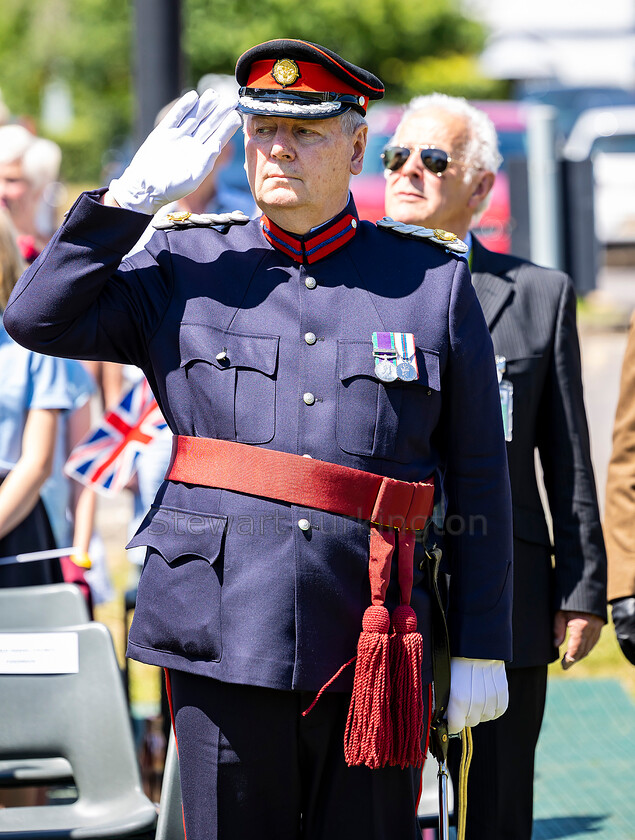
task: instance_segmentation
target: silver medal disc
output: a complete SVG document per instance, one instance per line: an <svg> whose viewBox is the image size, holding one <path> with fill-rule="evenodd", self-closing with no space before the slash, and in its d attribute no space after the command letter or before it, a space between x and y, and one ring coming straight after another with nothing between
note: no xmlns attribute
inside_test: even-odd
<svg viewBox="0 0 635 840"><path fill-rule="evenodd" d="M385 359L375 359L375 373L380 380L387 382L391 382L397 379L398 375L396 367L394 363Z"/></svg>
<svg viewBox="0 0 635 840"><path fill-rule="evenodd" d="M413 364L406 361L404 361L397 364L397 374L402 381L413 381L419 378L417 370Z"/></svg>

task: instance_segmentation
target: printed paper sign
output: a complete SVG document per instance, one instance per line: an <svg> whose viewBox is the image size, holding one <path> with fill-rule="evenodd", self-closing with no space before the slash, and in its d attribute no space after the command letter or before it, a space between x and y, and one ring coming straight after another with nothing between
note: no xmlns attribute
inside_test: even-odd
<svg viewBox="0 0 635 840"><path fill-rule="evenodd" d="M47 633L0 633L0 674L64 674L77 673L79 669L79 649L78 634L74 632L63 632Z"/></svg>

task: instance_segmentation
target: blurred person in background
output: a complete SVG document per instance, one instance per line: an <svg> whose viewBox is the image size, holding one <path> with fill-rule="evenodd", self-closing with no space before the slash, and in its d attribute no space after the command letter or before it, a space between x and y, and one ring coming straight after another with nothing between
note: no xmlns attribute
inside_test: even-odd
<svg viewBox="0 0 635 840"><path fill-rule="evenodd" d="M605 528L608 559L608 597L612 607L612 616L619 645L626 658L635 666L635 529L633 525L635 510L635 313L632 318L622 369L619 397L613 432L613 448L608 470L604 524Z"/></svg>
<svg viewBox="0 0 635 840"><path fill-rule="evenodd" d="M52 473L58 430L59 413L73 407L68 391L67 367L65 361L26 350L12 340L0 324L0 558L22 553L56 548L55 538L40 494L43 484ZM0 313L4 311L8 298L24 267L10 219L5 211L0 211ZM0 565L0 586L32 585L63 581L59 560L55 559L18 564Z"/></svg>
<svg viewBox="0 0 635 840"><path fill-rule="evenodd" d="M90 422L89 398L95 390L95 382L79 361L54 358L26 351L11 340L4 330L0 328L0 516L0 558L25 552L75 546L78 550L73 560L66 558L0 567L0 585L7 586L71 580L82 587L90 605L91 600L81 567L74 560L85 562L90 553L95 507L94 493L67 478L62 471L69 449L86 432ZM10 293L24 267L11 221L5 211L0 211L0 263L1 275L0 312L4 309ZM99 591L108 591L102 584Z"/></svg>
<svg viewBox="0 0 635 840"><path fill-rule="evenodd" d="M543 268L519 258L488 251L468 229L484 210L501 161L495 127L486 115L460 98L434 94L412 100L384 154L387 215L404 223L451 231L469 244L468 260L474 285L492 337L497 364L512 493L514 538L513 660L506 665L510 699L507 712L497 720L480 724L473 732L474 755L468 779L467 840L530 840L532 834L534 755L544 711L548 663L556 659L568 629L569 637L562 661L564 669L586 656L596 643L606 619L606 558L597 502L582 387L580 353L576 325L576 297L570 277L561 272ZM546 514L539 494L534 452L538 448L550 510ZM546 516L554 522L552 546Z"/></svg>
<svg viewBox="0 0 635 840"><path fill-rule="evenodd" d="M91 375L97 386L97 390L99 397L100 406L103 411L113 408L119 401L125 387L125 379L123 366L115 363L90 360L82 360L82 364Z"/></svg>
<svg viewBox="0 0 635 840"><path fill-rule="evenodd" d="M71 405L70 410L60 412L58 419L58 432L52 472L42 488L41 494L58 547L73 546L75 550L73 554L60 560L65 581L75 583L82 590L90 610L95 605L112 599L113 592L108 572L104 544L95 528L97 501L96 493L92 488L79 483L64 473L64 465L71 451L91 431L91 400L98 390L96 383L84 363L75 360L65 359L68 394Z"/></svg>
<svg viewBox="0 0 635 840"><path fill-rule="evenodd" d="M55 544L59 548L74 545L79 549L78 558L87 563L88 549L92 538L95 509L94 493L77 485L63 474L63 466L69 451L90 426L90 407L87 401L96 389L94 379L98 380L105 398L113 399L119 396L121 385L121 367L102 363L83 363L73 360L56 361L57 368L61 364L64 370L59 379L61 393L66 390L65 403L56 420L56 443L49 476L41 488L40 493L53 533ZM0 206L7 225L9 217L16 234L16 240L24 263L32 262L42 249L57 226L56 209L47 199L51 189L57 182L61 159L61 151L58 145L47 139L37 137L23 126L10 124L0 127ZM83 568L66 559L61 559L64 577L78 583L89 596ZM12 278L8 271L4 282L14 284L19 274ZM99 554L99 543L94 541L93 555ZM6 304L10 289L8 285L2 305ZM103 594L108 593L108 586L102 585ZM98 578L95 569L88 577ZM103 563L99 577L103 581Z"/></svg>
<svg viewBox="0 0 635 840"><path fill-rule="evenodd" d="M51 202L51 195L58 178L61 159L61 151L58 145L50 140L37 137L21 125L13 124L0 126L0 207L7 209L17 233L18 243L23 257L27 263L32 262L41 251L57 226L56 209Z"/></svg>
<svg viewBox="0 0 635 840"><path fill-rule="evenodd" d="M57 210L49 200L51 191L57 182L61 161L61 150L57 144L47 139L37 137L22 125L11 124L0 127L0 205L10 216L17 234L17 241L24 261L29 264L37 257L58 225ZM123 378L121 366L98 362L83 362L85 366L97 383L105 408L117 402L121 394Z"/></svg>

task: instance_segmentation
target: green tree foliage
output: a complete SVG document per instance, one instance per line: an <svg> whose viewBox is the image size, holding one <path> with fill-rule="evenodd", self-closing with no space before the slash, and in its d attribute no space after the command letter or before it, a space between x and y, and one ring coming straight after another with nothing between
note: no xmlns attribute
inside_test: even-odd
<svg viewBox="0 0 635 840"><path fill-rule="evenodd" d="M70 129L62 135L52 137L64 148L63 175L67 178L99 178L105 158L113 143L121 142L129 133L132 99L130 65L131 4L126 0L2 0L0 19L0 85L5 102L14 115L31 119L38 130L44 89L53 80L68 84L72 96L74 120Z"/></svg>
<svg viewBox="0 0 635 840"><path fill-rule="evenodd" d="M486 32L481 25L464 17L458 10L458 0L435 0L434 4L419 0L366 0L362 3L347 3L340 0L245 0L217 0L211 5L208 0L187 0L186 38L191 70L195 78L209 72L233 72L236 58L253 44L280 37L304 39L327 45L353 62L370 69L383 79L389 98L399 101L413 95L412 72L416 67L421 77L422 61L433 56L437 61L435 77L446 60L453 67L452 75L456 76L455 58L476 55L482 48ZM466 90L478 88L479 94L486 95L489 83L476 73L474 64L464 65Z"/></svg>
<svg viewBox="0 0 635 840"><path fill-rule="evenodd" d="M459 0L436 0L435 4L414 0L366 0L361 4L346 3L341 0L213 0L183 0L183 44L189 71L188 86L194 86L199 78L209 72L233 73L236 58L253 44L278 37L301 38L325 44L357 64L370 68L386 82L388 97L396 102L432 89L483 97L497 93L476 71L473 57L480 51L485 36L482 27L457 12ZM71 91L74 117L71 126L55 138L64 150L63 175L66 180L98 181L115 149L123 147L131 131L133 100L132 71L134 0L2 0L0 19L0 88L12 114L30 120L39 130L43 94L50 81L62 81Z"/></svg>

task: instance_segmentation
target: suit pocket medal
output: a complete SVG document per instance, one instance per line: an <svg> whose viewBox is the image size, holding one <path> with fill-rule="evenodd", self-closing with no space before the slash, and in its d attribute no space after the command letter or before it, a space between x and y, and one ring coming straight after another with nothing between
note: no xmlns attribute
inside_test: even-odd
<svg viewBox="0 0 635 840"><path fill-rule="evenodd" d="M512 440L513 426L513 384L508 380L503 379L506 369L506 357L497 355L495 357L500 397L505 440L508 442Z"/></svg>

